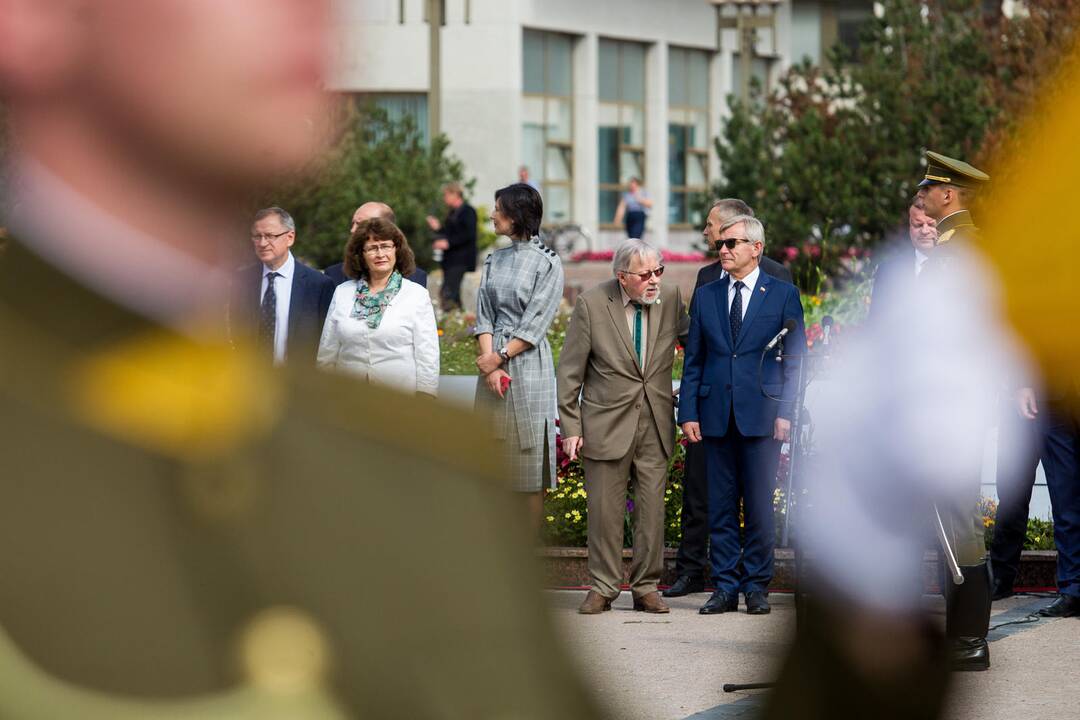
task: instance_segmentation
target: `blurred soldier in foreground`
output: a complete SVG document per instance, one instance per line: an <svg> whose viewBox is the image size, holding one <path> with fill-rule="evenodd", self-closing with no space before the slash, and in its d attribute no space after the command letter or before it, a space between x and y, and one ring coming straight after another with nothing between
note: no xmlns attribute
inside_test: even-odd
<svg viewBox="0 0 1080 720"><path fill-rule="evenodd" d="M13 135L4 221L11 236L0 264L0 484L0 717L37 718L510 718L593 717L592 707L555 646L513 504L497 494L499 471L476 423L447 409L294 367L277 370L247 343L227 344L222 321L232 260L225 243L246 231L242 203L259 181L297 171L321 147L319 120L330 115L321 88L326 7L315 0L66 0L0 0L0 82Z"/></svg>
<svg viewBox="0 0 1080 720"><path fill-rule="evenodd" d="M989 650L986 639L991 611L992 581L985 547L983 518L978 506L981 473L975 467L968 478L968 495L940 507L945 533L963 575L964 583L946 582L946 633L952 644L954 670L985 670L989 668ZM938 238L934 252L926 264L926 275L920 275L920 285L950 285L946 276L956 271L962 252L973 253L980 234L968 210L978 189L989 180L989 176L965 162L927 150L927 171L919 186L918 196L923 202L925 214L937 222ZM984 435L984 422L975 423L971 429L977 435ZM1002 379L985 387L985 393L992 395ZM942 298L943 303L966 301L961 294L950 299Z"/></svg>
<svg viewBox="0 0 1080 720"><path fill-rule="evenodd" d="M841 392L823 394L815 404L815 458L802 481L809 493L797 518L799 535L811 572L806 613L800 617L798 636L765 716L771 718L875 717L880 718L934 718L939 713L948 681L948 668L977 669L989 663L985 647L989 586L981 537L976 531L974 511L986 434L986 419L995 416L996 390L1003 378L1024 376L1013 336L1002 327L1000 307L992 277L972 248L956 244L959 232L947 237L949 263L935 267L947 245L935 247L913 292L883 295L876 322L867 324L831 370ZM922 608L922 559L935 503L940 510L966 582L951 589L947 602L948 643ZM928 202L927 215L937 215Z"/></svg>

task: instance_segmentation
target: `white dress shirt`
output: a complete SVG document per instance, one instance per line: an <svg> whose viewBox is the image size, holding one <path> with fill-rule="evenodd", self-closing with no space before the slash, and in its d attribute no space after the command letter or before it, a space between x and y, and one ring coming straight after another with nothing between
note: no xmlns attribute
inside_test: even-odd
<svg viewBox="0 0 1080 720"><path fill-rule="evenodd" d="M753 271L743 278L744 287L741 289L742 297L742 316L745 317L749 303L757 284L760 274L760 267L755 267ZM729 315L735 295L735 279L729 276L728 299L728 307Z"/></svg>
<svg viewBox="0 0 1080 720"><path fill-rule="evenodd" d="M283 265L275 271L264 265L262 269L262 279L259 297L260 307L268 287L268 274L274 271L280 276L274 279L274 285L276 300L276 319L274 343L274 363L279 365L285 362L288 334L288 324L292 285L295 272L295 260L290 250Z"/></svg>
<svg viewBox="0 0 1080 720"><path fill-rule="evenodd" d="M918 277L925 263L929 258L929 256L917 249L915 249L915 276Z"/></svg>
<svg viewBox="0 0 1080 720"><path fill-rule="evenodd" d="M419 284L404 280L399 291L386 309L378 328L371 329L365 320L352 317L358 282L350 279L337 287L327 315L318 351L317 362L320 367L337 369L362 379L412 394L419 392L437 396L440 365L439 339L434 311L428 291Z"/></svg>

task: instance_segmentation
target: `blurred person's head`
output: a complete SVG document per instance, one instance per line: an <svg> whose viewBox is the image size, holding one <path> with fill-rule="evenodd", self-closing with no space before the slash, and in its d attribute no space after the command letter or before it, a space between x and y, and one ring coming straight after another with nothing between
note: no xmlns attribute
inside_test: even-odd
<svg viewBox="0 0 1080 720"><path fill-rule="evenodd" d="M758 266L763 250L765 238L764 229L760 221L751 216L740 215L729 219L721 226L718 241L718 250L722 268L735 280L741 280Z"/></svg>
<svg viewBox="0 0 1080 720"><path fill-rule="evenodd" d="M614 273L622 289L632 301L648 304L656 303L660 296L661 277L664 271L660 253L657 249L640 239L628 239L617 248L613 260Z"/></svg>
<svg viewBox="0 0 1080 720"><path fill-rule="evenodd" d="M461 206L464 202L464 190L460 183L452 182L444 185L441 190L444 203L451 209L455 209Z"/></svg>
<svg viewBox="0 0 1080 720"><path fill-rule="evenodd" d="M265 266L272 270L277 270L286 262L289 252L295 241L295 222L289 213L280 207L268 207L256 212L251 229L251 238L256 255Z"/></svg>
<svg viewBox="0 0 1080 720"><path fill-rule="evenodd" d="M530 185L523 183L516 183L497 190L494 195L495 203L492 215L493 226L497 234L520 240L527 240L539 234L543 213L543 204L540 194Z"/></svg>
<svg viewBox="0 0 1080 720"><path fill-rule="evenodd" d="M228 204L267 178L300 170L323 145L328 96L323 90L327 0L39 0L0 0L0 87L16 146L71 186L129 222L164 237L172 233L187 247L199 243L180 227L202 209ZM189 208L170 217L160 217L169 201Z"/></svg>
<svg viewBox="0 0 1080 720"><path fill-rule="evenodd" d="M519 182L524 183L528 183L530 175L528 166L523 165L519 167L518 172Z"/></svg>
<svg viewBox="0 0 1080 720"><path fill-rule="evenodd" d="M935 221L939 221L952 214L959 211L969 209L975 193L973 189L945 183L938 183L919 187L918 196L923 204L925 213Z"/></svg>
<svg viewBox="0 0 1080 720"><path fill-rule="evenodd" d="M354 233L358 227L363 221L377 217L381 217L391 222L396 224L396 215L390 206L386 203L375 201L370 201L357 208L352 218L350 229L350 233Z"/></svg>
<svg viewBox="0 0 1080 720"><path fill-rule="evenodd" d="M635 193L639 190L641 186L641 182L639 178L635 176L631 176L628 181L628 188L631 193Z"/></svg>
<svg viewBox="0 0 1080 720"><path fill-rule="evenodd" d="M707 215L703 231L703 237L711 250L715 251L720 237L720 230L724 223L732 218L740 215L753 217L754 213L750 206L741 199L733 198L727 198L714 201Z"/></svg>
<svg viewBox="0 0 1080 720"><path fill-rule="evenodd" d="M932 251L937 241L936 221L932 218L919 206L921 202L910 205L908 216L909 220L908 227L909 238L914 248L926 254Z"/></svg>
<svg viewBox="0 0 1080 720"><path fill-rule="evenodd" d="M381 216L362 221L353 232L344 252L344 273L349 278L368 281L381 280L390 275L394 270L398 270L402 276L407 277L415 271L415 261L414 254L401 230L392 222Z"/></svg>

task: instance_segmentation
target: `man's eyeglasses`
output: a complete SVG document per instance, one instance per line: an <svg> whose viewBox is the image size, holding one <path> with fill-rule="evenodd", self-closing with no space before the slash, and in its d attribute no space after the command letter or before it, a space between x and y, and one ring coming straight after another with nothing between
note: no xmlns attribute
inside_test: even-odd
<svg viewBox="0 0 1080 720"><path fill-rule="evenodd" d="M728 238L730 239L720 240L717 243L717 250L722 246L725 247L729 250L734 250L737 245L741 243L751 243L754 241L744 238Z"/></svg>
<svg viewBox="0 0 1080 720"><path fill-rule="evenodd" d="M381 253L384 254L388 254L396 249L394 244L390 243L380 243L382 244L368 245L363 250L364 254L373 256Z"/></svg>
<svg viewBox="0 0 1080 720"><path fill-rule="evenodd" d="M658 278L662 276L665 269L663 264L655 269L639 273L635 273L628 271L620 271L622 274L635 276L643 282L647 281L654 275Z"/></svg>
<svg viewBox="0 0 1080 720"><path fill-rule="evenodd" d="M292 231L291 230L287 230L280 233L274 234L267 233L257 234L251 234L251 239L253 243L270 242L275 240Z"/></svg>

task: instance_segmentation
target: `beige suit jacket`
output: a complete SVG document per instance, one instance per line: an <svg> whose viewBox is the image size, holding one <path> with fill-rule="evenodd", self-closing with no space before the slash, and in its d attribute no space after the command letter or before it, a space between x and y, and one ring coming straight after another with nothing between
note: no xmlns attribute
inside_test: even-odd
<svg viewBox="0 0 1080 720"><path fill-rule="evenodd" d="M585 440L581 455L593 460L613 460L625 457L633 440L643 402L649 403L666 455L673 451L675 426L672 390L672 368L677 337L686 336L689 321L678 286L662 286L660 303L649 306L646 363L644 368L637 366L618 281L613 278L580 295L568 328L557 371L560 429L563 437L580 436Z"/></svg>

